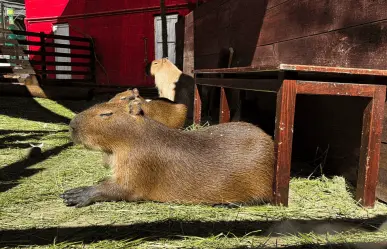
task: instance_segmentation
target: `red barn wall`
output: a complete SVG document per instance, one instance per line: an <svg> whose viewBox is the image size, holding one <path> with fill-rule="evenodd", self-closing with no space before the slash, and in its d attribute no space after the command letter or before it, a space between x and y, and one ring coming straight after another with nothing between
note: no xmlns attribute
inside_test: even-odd
<svg viewBox="0 0 387 249"><path fill-rule="evenodd" d="M144 72L145 60L145 49L144 38L147 38L147 49L148 61L153 60L155 52L154 43L154 17L160 13L159 0L123 0L119 1L91 0L26 0L26 27L28 31L39 32L52 33L52 25L58 23L68 23L70 27L70 36L90 36L94 38L96 52L99 60L102 64L103 68L97 63L97 82L101 84L143 86L149 86L153 84L153 80L146 77ZM172 14L186 15L192 9L196 6L196 0L168 0L167 3L167 13Z"/></svg>

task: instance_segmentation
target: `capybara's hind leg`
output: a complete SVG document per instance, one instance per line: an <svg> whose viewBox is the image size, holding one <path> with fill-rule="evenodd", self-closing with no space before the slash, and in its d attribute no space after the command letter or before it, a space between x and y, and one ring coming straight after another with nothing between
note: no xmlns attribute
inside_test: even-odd
<svg viewBox="0 0 387 249"><path fill-rule="evenodd" d="M64 199L64 203L68 206L74 206L78 208L87 206L96 202L107 201L117 201L123 199L124 193L119 186L110 180L107 180L97 185L93 186L88 186L80 187L68 190L59 196Z"/></svg>

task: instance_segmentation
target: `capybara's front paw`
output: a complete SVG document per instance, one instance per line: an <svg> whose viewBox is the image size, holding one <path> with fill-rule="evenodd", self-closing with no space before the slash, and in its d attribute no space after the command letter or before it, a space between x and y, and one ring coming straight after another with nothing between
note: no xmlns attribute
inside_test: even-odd
<svg viewBox="0 0 387 249"><path fill-rule="evenodd" d="M95 192L93 187L80 187L72 189L66 191L62 194L59 196L64 199L64 203L68 206L75 206L76 208L88 206L94 202L93 197L93 193Z"/></svg>

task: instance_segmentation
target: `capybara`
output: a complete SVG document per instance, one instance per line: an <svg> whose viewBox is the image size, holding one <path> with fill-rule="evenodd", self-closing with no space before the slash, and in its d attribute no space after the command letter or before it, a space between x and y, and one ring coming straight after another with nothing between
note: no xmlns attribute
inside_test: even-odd
<svg viewBox="0 0 387 249"><path fill-rule="evenodd" d="M188 111L188 119L192 118L193 112L194 90L194 79L190 76L185 74L179 69L170 61L166 57L161 59L153 60L152 62L148 63L145 69L147 75L153 76L155 80L155 84L159 92L159 97L163 97L180 104L186 104Z"/></svg>
<svg viewBox="0 0 387 249"><path fill-rule="evenodd" d="M123 92L116 94L113 98L109 100L109 103L114 103L121 104L123 108L127 108L127 104L129 100L137 99L141 101L141 105L144 115L169 127L172 128L178 129L183 127L185 123L187 114L187 109L185 105L175 103L165 98L159 98L151 100L149 99L145 99L141 97L137 88L132 89L134 90L129 89ZM104 153L103 160L105 167L109 167L111 163L111 155L107 153Z"/></svg>
<svg viewBox="0 0 387 249"><path fill-rule="evenodd" d="M112 98L109 101L109 102L114 103L118 103L122 101L125 101L133 99L136 97L140 99L141 100L145 101L146 100L142 97L141 97L137 88L133 88L135 89L128 89L125 91L118 93ZM149 101L148 99L147 101Z"/></svg>
<svg viewBox="0 0 387 249"><path fill-rule="evenodd" d="M161 123L171 128L182 128L185 122L187 114L187 107L183 104L179 104L172 101L166 98L146 99L141 97L137 88L132 89L134 90L127 89L129 90L117 94L113 98L108 101L111 103L120 103L124 102L125 105L127 105L128 101L137 98L141 101L141 107L144 113L144 115Z"/></svg>
<svg viewBox="0 0 387 249"><path fill-rule="evenodd" d="M112 153L113 176L93 186L85 186L65 191L61 196L67 206L83 207L95 202L106 201L144 201L148 200L162 202L213 204L256 204L266 201L270 201L273 195L274 151L272 138L257 127L249 123L233 122L206 127L195 131L187 131L176 129L172 129L143 115L140 100L130 100L126 109L111 103L98 104L76 115L70 123L70 133L74 143L83 144L86 148Z"/></svg>

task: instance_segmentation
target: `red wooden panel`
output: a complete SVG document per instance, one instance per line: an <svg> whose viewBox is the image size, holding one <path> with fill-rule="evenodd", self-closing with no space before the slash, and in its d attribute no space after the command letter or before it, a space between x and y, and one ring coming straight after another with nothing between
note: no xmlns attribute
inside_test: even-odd
<svg viewBox="0 0 387 249"><path fill-rule="evenodd" d="M51 33L53 23L69 23L70 27L70 35L82 36L84 35L93 37L95 42L95 48L99 61L102 65L97 63L96 68L97 72L97 83L102 84L149 86L154 84L152 77L146 77L144 72L145 60L145 51L144 38L147 38L147 49L148 61L154 60L154 16L159 14L159 0L144 0L134 1L130 0L116 1L112 1L108 4L103 0L57 0L54 5L50 0L31 0L26 2L27 13L26 24L29 31ZM196 1L192 0L171 0L167 2L167 13L178 13L183 16L188 13L190 8L196 6ZM73 59L74 62L80 62L80 60Z"/></svg>
<svg viewBox="0 0 387 249"><path fill-rule="evenodd" d="M377 21L387 19L387 1L376 1L370 0L360 1L354 0L344 1L328 0L324 1L306 0L299 0L297 1L289 1L269 10L266 14L258 43L258 45L264 45L297 38L321 33L334 30L341 29L353 26Z"/></svg>
<svg viewBox="0 0 387 249"><path fill-rule="evenodd" d="M387 29L387 21L384 21L351 28L293 40L260 47L256 50L252 64L253 66L272 65L277 65L281 63L288 64L318 65L322 66L341 67L366 68L375 69L386 69L387 61L387 57L383 54L387 49L387 33L383 31ZM260 55L262 50L264 50L264 56Z"/></svg>

